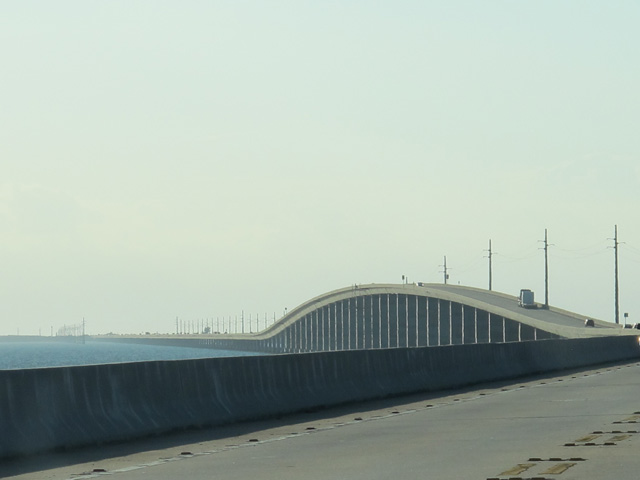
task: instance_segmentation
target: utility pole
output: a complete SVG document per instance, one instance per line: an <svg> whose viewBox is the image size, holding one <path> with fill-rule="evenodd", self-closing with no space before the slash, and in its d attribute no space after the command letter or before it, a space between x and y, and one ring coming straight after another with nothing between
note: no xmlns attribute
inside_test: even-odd
<svg viewBox="0 0 640 480"><path fill-rule="evenodd" d="M549 308L549 301L548 294L549 296L548 276L549 278L548 269L548 246L549 248L548 240L548 236L547 229L545 229L544 247L545 257L545 304L544 308L547 309Z"/></svg>
<svg viewBox="0 0 640 480"><path fill-rule="evenodd" d="M615 276L615 323L619 325L619 280L618 257L618 247L619 243L618 240L617 225L615 225L613 242L614 240L614 247L615 269L614 267Z"/></svg>
<svg viewBox="0 0 640 480"><path fill-rule="evenodd" d="M492 289L492 254L493 256L492 247L492 242L490 238L489 241L488 255L489 271L489 284L488 288L490 292Z"/></svg>
<svg viewBox="0 0 640 480"><path fill-rule="evenodd" d="M447 259L445 255L444 257L444 264L442 265L443 269L444 279L444 283L446 286L449 277L448 272L447 263Z"/></svg>

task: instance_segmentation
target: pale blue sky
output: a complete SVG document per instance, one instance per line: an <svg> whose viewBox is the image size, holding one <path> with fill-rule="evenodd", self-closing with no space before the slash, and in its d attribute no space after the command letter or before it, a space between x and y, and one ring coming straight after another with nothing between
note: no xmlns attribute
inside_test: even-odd
<svg viewBox="0 0 640 480"><path fill-rule="evenodd" d="M543 259L540 241L549 228L552 305L612 321L613 305L613 226L620 225L621 310L640 322L640 301L635 293L640 266L640 138L640 67L636 59L640 44L640 5L636 2L404 1L393 2L215 1L5 2L0 8L0 47L3 93L0 99L0 334L35 334L87 318L89 332L174 331L176 316L188 321L247 313L273 316L327 291L357 283L415 281L440 282L443 256L447 254L452 283L487 287L487 240L494 239L494 289L513 294L530 287L543 299Z"/></svg>

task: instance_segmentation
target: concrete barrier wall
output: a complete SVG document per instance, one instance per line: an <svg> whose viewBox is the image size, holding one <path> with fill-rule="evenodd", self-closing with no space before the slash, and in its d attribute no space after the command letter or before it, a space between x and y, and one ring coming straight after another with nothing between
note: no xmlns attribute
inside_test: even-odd
<svg viewBox="0 0 640 480"><path fill-rule="evenodd" d="M605 337L600 338L398 349L353 351L151 362L74 367L0 371L0 458L126 439L191 427L212 426L294 412L306 409L420 391L431 391L543 372L635 358L640 355L637 337Z"/></svg>

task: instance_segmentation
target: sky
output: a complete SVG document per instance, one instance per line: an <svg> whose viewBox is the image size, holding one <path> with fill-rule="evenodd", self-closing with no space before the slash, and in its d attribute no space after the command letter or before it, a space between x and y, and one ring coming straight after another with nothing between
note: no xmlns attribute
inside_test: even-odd
<svg viewBox="0 0 640 480"><path fill-rule="evenodd" d="M270 320L320 294L359 283L442 282L445 255L450 283L488 288L488 240L492 241L493 289L514 295L528 287L544 302L544 234L548 232L550 305L609 321L614 321L614 225L618 225L620 312L640 323L640 224L640 62L640 4L635 1L377 1L233 0L58 2L24 0L0 4L0 335L47 335L84 320L88 334L176 332L176 323L252 316Z"/></svg>

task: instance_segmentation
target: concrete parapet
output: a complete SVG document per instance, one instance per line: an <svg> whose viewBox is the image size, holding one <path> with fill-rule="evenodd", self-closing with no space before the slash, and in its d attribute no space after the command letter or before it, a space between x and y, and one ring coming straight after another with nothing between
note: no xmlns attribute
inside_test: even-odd
<svg viewBox="0 0 640 480"><path fill-rule="evenodd" d="M596 338L553 340L415 348L369 350L148 362L72 367L0 371L0 458L128 439L191 427L212 426L290 413L303 410L421 391L432 391L544 372L635 358L640 355L637 337L600 337Z"/></svg>

